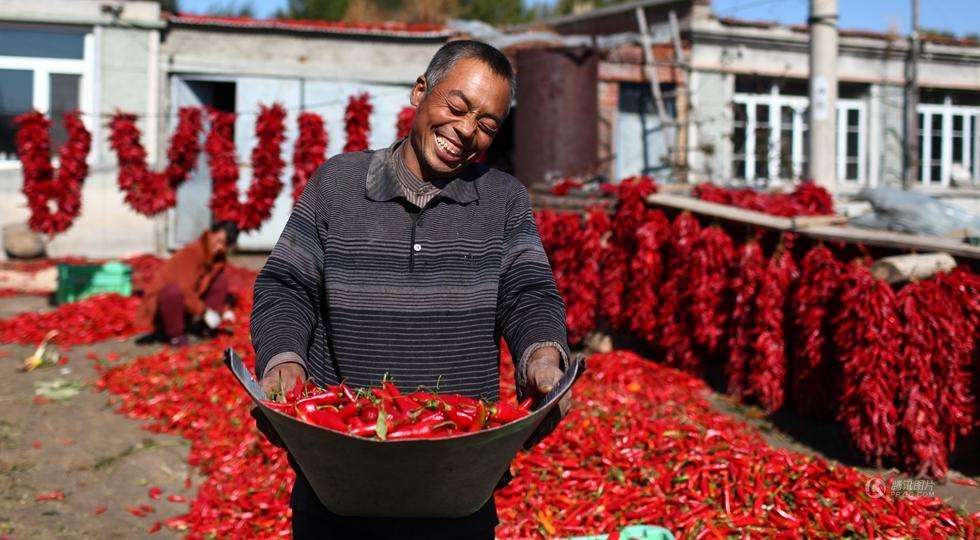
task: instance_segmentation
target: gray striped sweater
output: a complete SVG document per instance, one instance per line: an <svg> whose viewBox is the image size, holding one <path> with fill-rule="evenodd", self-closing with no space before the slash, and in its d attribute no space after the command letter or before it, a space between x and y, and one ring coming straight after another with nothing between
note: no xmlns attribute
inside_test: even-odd
<svg viewBox="0 0 980 540"><path fill-rule="evenodd" d="M532 351L544 344L559 344L563 357L568 358L564 309L533 218L527 191L513 176L475 164L448 183L419 213L404 199L388 157L390 149L336 155L319 168L310 181L255 284L251 331L260 375L273 366L288 361L300 362L320 386L344 380L356 386L377 384L386 373L403 390L421 386L494 400L499 396L499 337L504 337L517 363L518 385L522 385L526 361Z"/></svg>

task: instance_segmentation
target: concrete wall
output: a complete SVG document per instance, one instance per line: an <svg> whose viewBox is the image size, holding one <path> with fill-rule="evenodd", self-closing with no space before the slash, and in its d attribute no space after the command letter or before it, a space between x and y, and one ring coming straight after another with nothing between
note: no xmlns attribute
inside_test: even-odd
<svg viewBox="0 0 980 540"><path fill-rule="evenodd" d="M161 60L167 71L173 73L223 74L264 76L302 77L347 81L410 84L423 72L430 58L443 43L444 39L416 40L377 38L342 37L316 33L287 33L266 31L206 29L194 27L176 27L167 31L161 46Z"/></svg>
<svg viewBox="0 0 980 540"><path fill-rule="evenodd" d="M157 243L157 232L162 229L162 224L136 214L123 201L123 196L116 183L116 168L91 170L82 190L82 212L69 230L54 237L48 245L47 253L51 256L65 256L116 257L155 250ZM19 171L3 171L0 175L0 213L3 223L25 223L29 217L26 198L20 191L22 184Z"/></svg>
<svg viewBox="0 0 980 540"><path fill-rule="evenodd" d="M877 165L879 184L894 187L900 187L902 183L904 153L903 149L904 125L904 87L892 85L873 85L872 90L872 99L875 103L868 109L875 112L877 127L876 132L879 142L879 152L876 157L873 153L868 157L872 160L877 159L877 164L872 164L872 171ZM872 119L872 126L875 126L875 119Z"/></svg>
<svg viewBox="0 0 980 540"><path fill-rule="evenodd" d="M691 96L691 105L689 147L690 180L697 182L731 178L733 123L731 101L734 94L735 84L733 74L705 71L693 71L690 80Z"/></svg>
<svg viewBox="0 0 980 540"><path fill-rule="evenodd" d="M93 138L92 150L89 156L90 172L82 191L82 212L69 230L53 238L48 246L48 253L53 256L74 255L109 257L156 250L162 246L163 223L134 214L125 204L116 179L115 157L108 146L106 119L97 115L111 113L118 109L144 114L148 112L153 81L150 54L158 28L163 27L158 4L154 2L125 2L117 20L101 11L102 2L86 0L54 0L41 3L35 1L5 0L0 3L0 22L65 23L89 26L94 42L92 57L85 60L90 63L90 80L83 82L83 89L88 86L94 94L92 110L82 110L89 115L85 119ZM25 196L21 192L23 181L20 166L0 170L0 224L24 222L29 218ZM155 143L158 119L141 119L138 125L144 134L143 141L151 151ZM0 258L5 256L0 249Z"/></svg>

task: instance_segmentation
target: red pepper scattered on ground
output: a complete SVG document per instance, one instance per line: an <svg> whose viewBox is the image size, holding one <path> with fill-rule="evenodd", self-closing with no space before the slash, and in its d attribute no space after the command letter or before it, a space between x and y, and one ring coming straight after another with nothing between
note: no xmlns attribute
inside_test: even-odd
<svg viewBox="0 0 980 540"><path fill-rule="evenodd" d="M36 345L52 330L58 330L59 334L54 342L63 347L92 343L109 339L125 338L146 330L136 325L135 316L140 300L134 297L124 297L114 294L105 294L91 297L78 302L63 305L52 311L40 313L30 312L6 319L0 320L0 343L14 343Z"/></svg>

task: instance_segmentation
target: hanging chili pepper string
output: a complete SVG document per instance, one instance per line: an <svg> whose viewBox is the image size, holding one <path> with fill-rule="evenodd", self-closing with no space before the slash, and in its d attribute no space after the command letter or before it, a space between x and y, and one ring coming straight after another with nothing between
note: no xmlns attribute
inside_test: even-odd
<svg viewBox="0 0 980 540"><path fill-rule="evenodd" d="M896 402L900 384L898 375L901 327L897 318L895 293L887 283L873 277L864 266L851 265L843 285L839 311L834 318L834 343L840 359L842 388L838 416L856 449L865 459L879 467L887 460L894 458L896 453L896 430L899 418Z"/></svg>
<svg viewBox="0 0 980 540"><path fill-rule="evenodd" d="M638 336L652 345L657 342L655 333L658 327L660 303L659 291L664 279L665 267L663 254L669 241L670 222L660 210L647 213L647 221L636 230L636 252L630 264L630 273L631 283L627 290L626 308L630 322L630 329Z"/></svg>
<svg viewBox="0 0 980 540"><path fill-rule="evenodd" d="M646 196L657 191L651 178L644 176L625 178L614 188L617 198L617 202L612 223L612 235L602 263L605 280L600 295L602 299L602 313L613 329L620 329L628 327L627 314L624 294L629 283L630 261L635 251L635 232L644 221L648 210L645 201Z"/></svg>
<svg viewBox="0 0 980 540"><path fill-rule="evenodd" d="M839 370L831 339L833 329L831 324L834 307L837 303L844 268L825 245L818 245L807 252L803 258L799 285L793 294L793 325L796 354L792 363L792 391L794 408L801 414L818 418L830 418L835 414L836 399L827 399L828 395L838 395L835 375Z"/></svg>
<svg viewBox="0 0 980 540"><path fill-rule="evenodd" d="M668 264L667 276L663 286L664 296L661 312L660 343L664 351L664 359L668 364L691 373L700 374L704 368L703 360L695 349L693 340L694 324L692 309L693 293L692 285L694 252L701 234L701 226L695 217L689 212L683 212L675 218L671 230L667 256Z"/></svg>
<svg viewBox="0 0 980 540"><path fill-rule="evenodd" d="M737 259L737 265L732 283L732 289L735 293L731 321L731 330L728 344L729 358L725 368L727 381L726 392L738 397L744 396L748 388L747 371L750 360L753 355L753 346L757 337L757 329L753 324L755 316L756 297L762 286L765 275L765 262L761 247L756 239L750 239L739 248Z"/></svg>
<svg viewBox="0 0 980 540"><path fill-rule="evenodd" d="M196 165L201 148L199 140L202 129L202 111L196 107L182 107L178 113L178 122L171 139L167 154L169 162L163 172L151 172L146 161L147 153L140 141L140 134L135 115L118 112L114 114L109 124L110 132L110 145L116 154L119 165L117 180L120 189L125 195L124 199L135 212L151 217L176 205L176 190L188 177L191 171Z"/></svg>
<svg viewBox="0 0 980 540"><path fill-rule="evenodd" d="M368 149L369 145L368 139L371 131L369 119L373 109L368 92L357 95L352 95L349 99L344 117L345 123L346 142L343 148L343 152L354 152Z"/></svg>
<svg viewBox="0 0 980 540"><path fill-rule="evenodd" d="M293 165L293 189L292 193L294 204L298 203L299 199L309 180L316 170L326 159L326 153L329 143L329 136L326 130L323 118L317 113L306 111L297 116L297 121L299 133L295 142L292 161Z"/></svg>
<svg viewBox="0 0 980 540"><path fill-rule="evenodd" d="M566 317L570 344L580 344L587 334L596 328L599 302L599 293L602 278L601 269L601 261L605 247L606 237L611 226L607 210L603 207L593 207L587 212L580 239L575 242L578 267L571 282L566 298Z"/></svg>
<svg viewBox="0 0 980 540"><path fill-rule="evenodd" d="M787 358L784 314L787 310L787 296L798 277L798 270L792 254L793 237L785 234L775 252L767 264L764 277L757 293L755 311L755 323L756 333L753 354L748 358L747 373L747 386L748 394L758 401L767 412L774 412L782 408L785 397L785 391L788 381L788 362Z"/></svg>
<svg viewBox="0 0 980 540"><path fill-rule="evenodd" d="M407 106L402 108L397 117L396 126L396 139L400 139L406 137L410 134L416 112L416 108L411 106Z"/></svg>
<svg viewBox="0 0 980 540"><path fill-rule="evenodd" d="M734 243L729 235L717 226L711 226L703 229L690 255L691 259L691 302L690 307L695 341L711 355L718 354L727 330L729 313L731 308L728 301L731 275L735 257Z"/></svg>
<svg viewBox="0 0 980 540"><path fill-rule="evenodd" d="M285 164L281 156L281 146L283 141L285 111L279 103L269 107L262 105L255 127L257 143L251 154L252 180L248 189L246 202L240 202L238 184L239 171L235 156L235 146L232 138L234 127L234 114L215 110L211 112L211 127L205 145L212 177L211 209L216 221L227 220L236 222L241 231L251 231L259 228L271 214L272 208L283 186L279 177Z"/></svg>
<svg viewBox="0 0 980 540"><path fill-rule="evenodd" d="M51 162L51 147L49 131L51 123L41 112L33 111L16 117L15 122L18 127L15 142L23 173L23 192L27 200L30 211L28 225L33 231L53 235L63 232L70 227L81 211L81 189L88 172L87 158L91 145L91 136L80 119L78 111L66 113L62 119L67 133L67 141L59 150L60 167L56 173Z"/></svg>

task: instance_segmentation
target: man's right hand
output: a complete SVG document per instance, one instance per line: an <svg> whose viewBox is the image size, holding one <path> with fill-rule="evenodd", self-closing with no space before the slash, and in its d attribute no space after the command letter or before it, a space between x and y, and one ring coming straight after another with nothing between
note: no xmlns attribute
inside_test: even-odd
<svg viewBox="0 0 980 540"><path fill-rule="evenodd" d="M280 364L269 370L264 374L259 383L267 395L279 402L285 401L284 397L286 392L290 390L295 384L297 377L302 380L306 380L306 373L302 366L296 363L290 362Z"/></svg>
<svg viewBox="0 0 980 540"><path fill-rule="evenodd" d="M265 373L259 382L260 385L269 397L281 402L285 401L285 392L292 388L297 378L305 380L306 376L305 370L298 364L289 362L278 365ZM255 419L257 428L273 445L286 449L285 445L265 415L255 406L251 411L251 415Z"/></svg>

